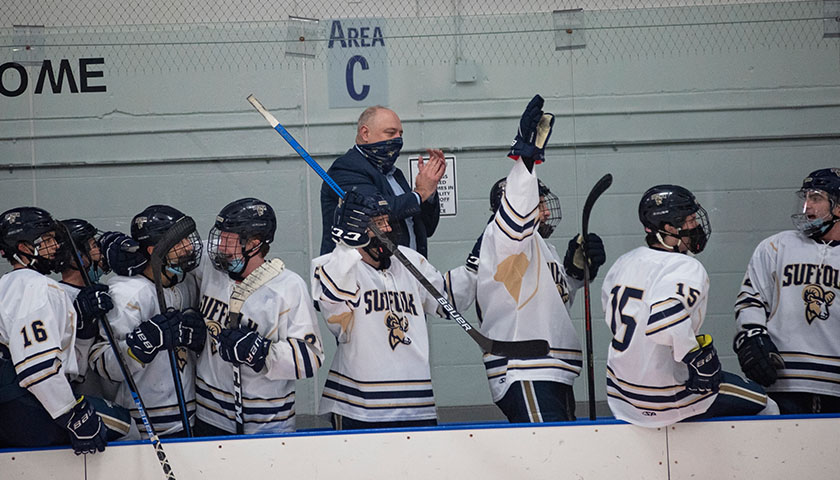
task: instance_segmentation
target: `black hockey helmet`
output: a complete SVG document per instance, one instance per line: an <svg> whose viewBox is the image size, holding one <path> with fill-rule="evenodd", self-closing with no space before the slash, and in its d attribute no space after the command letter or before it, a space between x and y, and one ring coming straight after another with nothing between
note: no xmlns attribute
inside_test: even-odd
<svg viewBox="0 0 840 480"><path fill-rule="evenodd" d="M560 222L562 218L562 211L559 199L542 181L538 179L538 183L539 195L545 203L545 207L549 210L549 215L547 220L539 224L538 231L543 238L549 238ZM501 205L501 201L506 187L506 178L502 178L495 183L491 189L490 194L490 208L491 212L495 213Z"/></svg>
<svg viewBox="0 0 840 480"><path fill-rule="evenodd" d="M276 228L276 216L271 206L264 202L255 198L243 198L230 203L223 208L217 216L214 225L210 231L208 241L208 254L215 267L222 271L226 271L234 280L241 280L243 272L251 258L262 251L264 256L267 251L267 246L273 241ZM237 235L239 248L238 252L233 252L230 246L223 245L223 233L233 233ZM254 238L260 242L251 248L247 247L249 240Z"/></svg>
<svg viewBox="0 0 840 480"><path fill-rule="evenodd" d="M798 213L792 215L793 222L797 229L811 238L820 239L840 218L834 214L834 210L840 202L840 168L826 168L813 171L804 179L798 195L804 202L812 192L821 192L825 194L829 202L829 211L827 215L821 218L809 218L804 209L804 203Z"/></svg>
<svg viewBox="0 0 840 480"><path fill-rule="evenodd" d="M186 215L172 206L164 205L151 205L138 214L132 219L131 228L131 235L140 245L143 251L149 246L154 246L171 227L180 219Z"/></svg>
<svg viewBox="0 0 840 480"><path fill-rule="evenodd" d="M177 209L167 205L151 205L138 214L132 219L131 228L131 235L140 245L140 250L144 255L149 256L147 248L155 246L168 231L182 218L187 216ZM199 265L202 248L202 244L197 232L193 231L181 242L175 245L166 256L163 274L168 280L170 286L182 280L185 273L194 269Z"/></svg>
<svg viewBox="0 0 840 480"><path fill-rule="evenodd" d="M389 232L383 232L384 235L395 247L399 245L401 236L399 230L399 224L390 218L391 208L388 202L382 195L377 193L372 196L374 207L369 213L371 220L371 224L376 224L381 230L384 226L384 221L387 221L390 228ZM369 254L371 258L378 262L378 270L385 270L390 267L392 253L378 237L373 236L370 241L363 249Z"/></svg>
<svg viewBox="0 0 840 480"><path fill-rule="evenodd" d="M53 217L45 210L35 207L16 207L0 214L0 248L5 258L23 264L22 257L28 259L27 266L43 274L51 273L57 266L56 257L63 238ZM45 257L38 254L43 242L43 236L51 232L54 233L57 244L55 253L50 257ZM26 253L20 250L19 243L28 243L33 249L33 253Z"/></svg>
<svg viewBox="0 0 840 480"><path fill-rule="evenodd" d="M659 244L665 245L661 237L662 233L676 238L685 237L689 238L688 250L695 254L701 252L705 247L711 234L711 229L707 213L697 201L693 193L681 186L665 184L655 186L647 190L642 197L639 206L639 218L649 235L655 237ZM688 229L683 228L686 218L695 213L698 226ZM665 225L670 225L679 231L674 234L664 230ZM673 251L678 251L678 244Z"/></svg>
<svg viewBox="0 0 840 480"><path fill-rule="evenodd" d="M92 256L92 248L90 244L92 238L96 243L101 232L90 223L82 219L74 218L60 221L64 226L72 238L72 242L63 242L58 257L59 264L58 271L62 272L68 269L76 269L76 263L73 259L73 244L77 248L82 255L86 257L89 267L89 278L96 282L101 276L105 272L101 261L94 262ZM98 243L95 245L98 249Z"/></svg>

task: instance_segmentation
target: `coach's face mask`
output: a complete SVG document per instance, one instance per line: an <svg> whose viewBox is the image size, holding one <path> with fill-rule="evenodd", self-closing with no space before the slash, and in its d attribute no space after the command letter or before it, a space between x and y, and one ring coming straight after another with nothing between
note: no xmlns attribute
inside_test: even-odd
<svg viewBox="0 0 840 480"><path fill-rule="evenodd" d="M356 147L381 173L386 174L392 170L403 146L403 141L402 137L397 137L373 143L356 145Z"/></svg>

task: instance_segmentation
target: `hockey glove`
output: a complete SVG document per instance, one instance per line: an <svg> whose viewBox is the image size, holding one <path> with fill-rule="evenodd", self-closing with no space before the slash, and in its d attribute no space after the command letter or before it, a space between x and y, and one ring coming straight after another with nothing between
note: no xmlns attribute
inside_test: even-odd
<svg viewBox="0 0 840 480"><path fill-rule="evenodd" d="M188 348L199 354L203 350L206 338L207 327L201 314L196 310L189 308L180 313L179 332L178 344Z"/></svg>
<svg viewBox="0 0 840 480"><path fill-rule="evenodd" d="M160 350L168 350L174 348L179 338L180 311L169 310L164 314L157 314L147 321L141 322L139 326L125 337L129 355L144 364L150 363Z"/></svg>
<svg viewBox="0 0 840 480"><path fill-rule="evenodd" d="M104 451L107 444L107 430L91 404L82 396L70 411L58 417L56 421L59 425L68 430L73 448L76 455L100 452Z"/></svg>
<svg viewBox="0 0 840 480"><path fill-rule="evenodd" d="M148 259L140 250L140 244L131 237L119 232L113 231L104 233L100 238L99 242L101 251L105 252L105 257L108 269L121 276L132 276L141 273L148 263Z"/></svg>
<svg viewBox="0 0 840 480"><path fill-rule="evenodd" d="M265 365L271 342L270 340L259 335L256 331L252 331L244 326L240 326L239 329L222 329L219 335L219 352L223 360L237 365L241 364L245 364L249 366L256 372L260 372Z"/></svg>
<svg viewBox="0 0 840 480"><path fill-rule="evenodd" d="M564 259L564 265L566 273L578 280L584 280L584 273L585 259L588 259L589 267L590 280L593 280L597 275L599 267L605 263L606 259L605 251L602 239L597 235L593 233L588 233L585 245L582 245L583 236L579 234L572 238L569 243ZM584 257L584 247L586 255Z"/></svg>
<svg viewBox="0 0 840 480"><path fill-rule="evenodd" d="M733 344L733 348L737 355L742 370L747 377L765 387L772 385L778 377L777 369L785 368L784 360L768 334L766 327L759 325L745 325L743 330L736 335Z"/></svg>
<svg viewBox="0 0 840 480"><path fill-rule="evenodd" d="M539 95L535 95L526 108L520 119L518 131L508 156L515 160L520 158L533 160L538 164L544 162L544 149L553 128L555 115L541 111L545 100Z"/></svg>
<svg viewBox="0 0 840 480"><path fill-rule="evenodd" d="M366 197L353 190L346 192L344 199L340 201L336 209L331 235L334 242L353 248L365 247L370 241L367 231L371 218L377 210L376 201L371 197Z"/></svg>
<svg viewBox="0 0 840 480"><path fill-rule="evenodd" d="M105 314L113 308L113 303L108 291L108 287L100 284L95 284L82 288L77 295L73 303L78 317L76 337L80 339L90 339L95 337L98 331L98 326L97 319Z"/></svg>
<svg viewBox="0 0 840 480"><path fill-rule="evenodd" d="M685 384L686 390L693 393L698 393L717 392L722 379L722 375L721 366L715 349L713 345L711 335L696 335L699 346L689 352L682 360L688 367L689 377Z"/></svg>

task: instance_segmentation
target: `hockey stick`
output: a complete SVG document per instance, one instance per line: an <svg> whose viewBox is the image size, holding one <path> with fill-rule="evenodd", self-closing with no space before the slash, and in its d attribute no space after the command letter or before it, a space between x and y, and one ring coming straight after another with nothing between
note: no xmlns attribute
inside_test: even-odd
<svg viewBox="0 0 840 480"><path fill-rule="evenodd" d="M489 339L471 326L446 298L442 293L438 291L398 248L393 242L384 235L372 221L370 228L378 239L382 242L387 250L392 253L436 300L446 312L478 345L484 352L498 356L516 358L531 358L547 356L549 352L549 345L546 340L540 339L520 341L504 341ZM335 192L342 200L346 194L341 188L312 158L308 153L262 104L251 94L247 99L254 107L268 122Z"/></svg>
<svg viewBox="0 0 840 480"><path fill-rule="evenodd" d="M164 259L172 248L196 230L195 221L187 215L178 220L161 238L156 244L151 255L150 263L154 280L160 313L164 314L167 310L161 278ZM184 430L188 437L192 437L188 412L185 400L175 349L168 350L172 375Z"/></svg>
<svg viewBox="0 0 840 480"><path fill-rule="evenodd" d="M246 299L259 288L284 271L285 265L278 257L265 262L253 271L239 283L235 284L229 301L228 318L228 328L238 329L242 318L241 310ZM244 434L243 404L241 382L241 365L233 365L233 378L235 417L237 424L237 434Z"/></svg>
<svg viewBox="0 0 840 480"><path fill-rule="evenodd" d="M590 214L596 200L611 186L612 180L612 175L607 172L595 185L590 192L584 204L582 215L582 242L581 246L584 256L584 272L585 324L587 367L587 371L589 411L589 416L590 420L595 420L596 416L595 411L595 404L593 352L593 346L591 316L590 293L590 281L589 261L586 257L586 240L588 232Z"/></svg>
<svg viewBox="0 0 840 480"><path fill-rule="evenodd" d="M96 318L103 327L109 344L114 352L118 364L150 440L167 480L176 480L175 476L159 438L153 428L147 414L135 382L127 367L124 357L115 338L112 328L105 315ZM62 223L58 222L64 229L74 254L74 258L83 279L85 286L89 287L93 283L89 277L78 249L67 226Z"/></svg>

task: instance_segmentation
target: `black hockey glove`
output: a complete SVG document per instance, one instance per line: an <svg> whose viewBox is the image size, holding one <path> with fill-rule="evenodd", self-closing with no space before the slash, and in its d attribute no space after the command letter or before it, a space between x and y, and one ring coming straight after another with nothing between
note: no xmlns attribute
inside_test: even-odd
<svg viewBox="0 0 840 480"><path fill-rule="evenodd" d="M98 324L97 319L105 314L113 308L113 303L108 291L108 287L100 284L94 284L82 288L77 295L73 303L78 317L76 336L80 339L90 339L95 337L98 331Z"/></svg>
<svg viewBox="0 0 840 480"><path fill-rule="evenodd" d="M685 383L686 390L693 393L698 393L717 392L722 379L722 372L720 363L715 349L713 345L711 335L696 335L699 346L687 354L681 361L688 365L689 378Z"/></svg>
<svg viewBox="0 0 840 480"><path fill-rule="evenodd" d="M465 262L465 265L468 270L474 273L477 273L479 265L480 251L483 235L479 236L467 258Z"/></svg>
<svg viewBox="0 0 840 480"><path fill-rule="evenodd" d="M131 237L120 232L113 231L104 233L99 240L101 250L104 254L108 268L118 275L125 276L132 276L141 273L148 263L148 259L140 249L140 244Z"/></svg>
<svg viewBox="0 0 840 480"><path fill-rule="evenodd" d="M542 111L544 100L540 95L535 95L526 108L520 119L518 131L508 156L516 160L520 157L534 161L538 164L544 162L544 149L553 128L554 120L554 115Z"/></svg>
<svg viewBox="0 0 840 480"><path fill-rule="evenodd" d="M588 261L589 265L590 280L596 279L599 268L606 262L606 255L602 239L597 235L593 233L588 233L585 245L582 245L583 236L579 234L572 238L569 242L567 250L564 259L564 265L566 273L578 280L584 280L584 273L585 257ZM584 257L584 247L586 254Z"/></svg>
<svg viewBox="0 0 840 480"><path fill-rule="evenodd" d="M82 396L70 411L58 417L56 421L59 425L68 430L72 446L76 455L100 452L104 451L107 444L107 430L91 404Z"/></svg>
<svg viewBox="0 0 840 480"><path fill-rule="evenodd" d="M260 372L265 365L267 356L270 348L271 340L265 338L261 336L255 331L250 330L244 326L240 326L239 329L222 329L219 335L219 352L223 360L237 365L241 364L245 364L249 366L256 372Z"/></svg>
<svg viewBox="0 0 840 480"><path fill-rule="evenodd" d="M778 378L777 369L785 368L784 360L768 334L766 327L759 325L744 325L745 329L736 334L733 344L733 348L737 355L742 370L747 377L765 387L772 385Z"/></svg>
<svg viewBox="0 0 840 480"><path fill-rule="evenodd" d="M180 312L179 333L178 345L189 348L198 354L203 350L206 338L207 327L201 314L195 310L190 308Z"/></svg>
<svg viewBox="0 0 840 480"><path fill-rule="evenodd" d="M377 205L374 197L366 197L353 190L346 192L344 200L340 200L336 210L331 234L334 242L353 248L359 248L368 245L370 240L367 231L371 218L377 210Z"/></svg>
<svg viewBox="0 0 840 480"><path fill-rule="evenodd" d="M129 348L128 354L143 364L149 364L160 350L168 350L175 347L179 339L180 312L170 309L164 314L155 315L147 321L141 322L139 326L126 336L126 343Z"/></svg>

